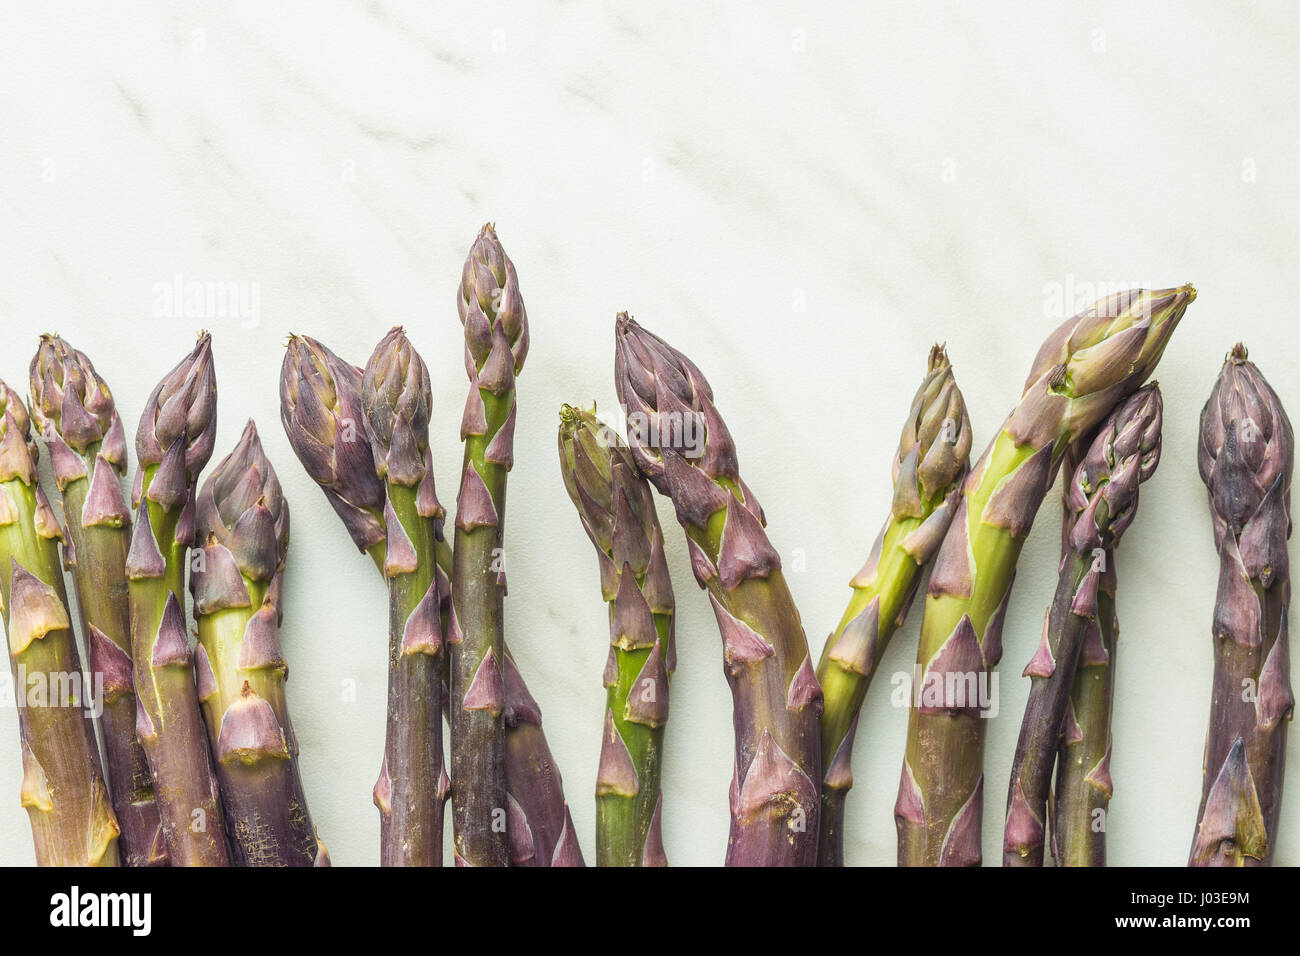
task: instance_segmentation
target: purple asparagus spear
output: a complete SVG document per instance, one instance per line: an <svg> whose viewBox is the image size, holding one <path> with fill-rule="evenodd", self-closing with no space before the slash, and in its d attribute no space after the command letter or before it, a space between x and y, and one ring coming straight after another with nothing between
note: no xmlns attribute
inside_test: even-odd
<svg viewBox="0 0 1300 956"><path fill-rule="evenodd" d="M735 767L730 796L731 826L726 862L731 866L812 866L817 860L820 765L819 719L823 702L799 614L783 576L779 555L768 539L762 509L740 476L735 448L706 379L689 359L623 313L616 319L615 381L628 417L629 440L637 465L660 492L670 497L687 538L696 580L708 592L723 641L724 668L734 697Z"/></svg>
<svg viewBox="0 0 1300 956"><path fill-rule="evenodd" d="M1198 456L1200 474L1207 490L1221 566L1213 624L1215 660L1212 707L1203 763L1204 783L1190 863L1197 866L1269 866L1276 847L1283 781L1286 729L1295 708L1289 673L1287 618L1290 590L1287 542L1291 531L1290 492L1294 461L1294 438L1291 424L1277 396L1239 343L1229 354L1202 414Z"/></svg>
<svg viewBox="0 0 1300 956"><path fill-rule="evenodd" d="M145 750L161 812L164 834L172 865L226 866L230 860L219 804L218 789L198 700L184 610L185 565L195 533L195 497L197 478L213 452L216 420L216 386L209 335L203 332L193 351L156 386L148 401L135 438L139 468L132 500L137 510L126 567L131 607L131 638L137 701L137 734Z"/></svg>
<svg viewBox="0 0 1300 956"><path fill-rule="evenodd" d="M431 393L427 369L400 328L395 328L379 343L366 366L360 393L377 476L384 482L386 543L383 569L390 589L388 719L384 761L374 793L381 815L381 861L386 866L441 866L442 860L443 802L438 791L443 772L442 725L442 659L444 639L439 611L441 591L434 554L435 528L444 514L437 499L428 444Z"/></svg>
<svg viewBox="0 0 1300 956"><path fill-rule="evenodd" d="M1154 473L1160 454L1162 407L1159 388L1153 383L1130 395L1106 420L1070 479L1066 493L1072 521L1056 594L1045 621L1041 644L1023 672L1032 680L1012 769L1004 831L1004 866L1042 866L1049 791L1081 649L1087 644L1100 642L1097 596L1114 570L1104 560L1136 516L1139 485Z"/></svg>
<svg viewBox="0 0 1300 956"><path fill-rule="evenodd" d="M504 600L506 589L503 543L507 480L513 461L513 439L516 417L516 378L524 366L529 340L527 318L514 267L501 246L491 223L483 227L466 260L456 300L464 332L465 364L470 382L461 428L465 451L456 511L449 673L453 820L456 864L503 867L509 863L504 729Z"/></svg>

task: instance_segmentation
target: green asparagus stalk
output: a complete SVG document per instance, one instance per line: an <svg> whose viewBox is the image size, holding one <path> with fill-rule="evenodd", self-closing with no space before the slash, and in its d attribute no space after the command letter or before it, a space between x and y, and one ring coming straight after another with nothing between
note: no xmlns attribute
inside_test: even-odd
<svg viewBox="0 0 1300 956"><path fill-rule="evenodd" d="M436 495L428 441L428 427L432 401L427 368L400 328L395 328L377 345L364 370L360 393L377 477L384 483L385 558L383 568L389 587L389 661L388 720L384 760L374 796L381 813L381 861L385 866L442 866L443 803L438 787L444 775L442 737L442 670L443 636L435 552L435 526L445 515Z"/></svg>
<svg viewBox="0 0 1300 956"><path fill-rule="evenodd" d="M216 390L209 334L203 333L192 352L156 386L147 403L135 438L139 469L132 498L136 513L126 567L131 611L131 642L137 698L137 733L147 757L162 818L163 832L173 866L228 866L230 859L219 805L218 790L199 703L184 612L185 564L195 533L195 496L197 477L210 458L215 440Z"/></svg>
<svg viewBox="0 0 1300 956"><path fill-rule="evenodd" d="M936 344L930 351L927 374L914 398L893 464L894 497L889 515L864 566L852 581L853 595L839 623L825 643L817 673L825 698L821 727L821 750L825 764L821 793L819 865L843 866L843 827L845 796L852 785L851 755L859 713L875 671L895 630L903 624L924 567L931 561L952 520L969 464L972 429L945 350Z"/></svg>
<svg viewBox="0 0 1300 956"><path fill-rule="evenodd" d="M1157 385L1144 386L1117 407L1103 425L1070 478L1066 494L1070 512L1068 548L1062 560L1058 589L1048 613L1040 646L1023 672L1033 680L1011 772L1005 821L1003 862L1008 866L1042 866L1046 832L1048 795L1059 746L1066 734L1070 697L1083 649L1100 646L1099 595L1103 587L1113 592L1113 568L1104 562L1136 515L1139 487L1155 471L1160 455L1162 405ZM1107 763L1091 768L1097 781L1109 776Z"/></svg>
<svg viewBox="0 0 1300 956"><path fill-rule="evenodd" d="M19 730L23 769L21 803L28 813L39 866L117 866L119 828L104 781L90 708L95 694L85 692L84 678L72 629L58 549L60 534L57 521L37 480L37 448L31 440L29 415L18 394L0 381L0 597L19 712Z"/></svg>
<svg viewBox="0 0 1300 956"><path fill-rule="evenodd" d="M562 477L585 530L598 554L602 594L609 606L610 652L603 679L607 693L597 785L597 859L600 866L666 866L667 862L662 843L660 778L663 760L663 739L669 711L669 676L675 665L673 622L674 602L662 535L649 485L638 473L630 451L614 431L596 418L595 412L564 405L560 412L559 449Z"/></svg>
<svg viewBox="0 0 1300 956"><path fill-rule="evenodd" d="M783 576L779 555L768 539L762 509L740 476L734 443L716 407L708 381L689 359L623 313L616 320L615 378L618 394L628 416L630 444L638 467L659 491L672 499L678 519L686 533L696 580L708 592L723 639L724 663L734 702L735 767L730 796L731 826L726 863L731 866L812 866L817 858L820 764L818 719L822 709L822 693L815 676L799 614Z"/></svg>
<svg viewBox="0 0 1300 956"><path fill-rule="evenodd" d="M460 431L465 447L461 485L457 500L450 643L450 711L452 780L461 782L452 789L455 852L457 865L502 866L509 864L505 767L503 674L504 642L503 600L506 592L503 541L507 478L512 463L516 410L515 381L525 362L529 341L527 317L513 265L503 250L491 223L483 227L465 263L456 301L465 336L465 356L470 385Z"/></svg>
<svg viewBox="0 0 1300 956"><path fill-rule="evenodd" d="M165 865L167 852L147 761L136 735L136 705L130 645L130 614L125 567L131 536L130 510L119 482L127 466L127 450L122 422L107 383L100 377L89 359L58 336L44 335L29 369L33 421L49 452L53 474L63 498L63 563L72 573L91 678L102 688L100 726L103 736L107 782L121 831L117 848L124 866Z"/></svg>
<svg viewBox="0 0 1300 956"><path fill-rule="evenodd" d="M274 471L261 446L255 424L250 419L236 447L205 481L197 496L197 540L204 543L194 560L190 582L198 628L195 664L199 694L216 768L235 864L243 866L295 866L328 865L328 855L314 833L298 768L298 747L289 716L285 690L288 669L280 643L281 591L289 532L289 510Z"/></svg>
<svg viewBox="0 0 1300 956"><path fill-rule="evenodd" d="M895 816L899 832L899 865L978 865L981 861L980 833L982 812L984 722L981 713L991 702L995 667L1001 655L1001 630L1019 553L1068 445L1097 424L1150 375L1196 290L1189 286L1155 292L1131 291L1107 298L1060 326L1041 347L1020 402L966 480L964 498L936 557L929 582L917 658L921 679L915 691Z"/></svg>
<svg viewBox="0 0 1300 956"><path fill-rule="evenodd" d="M319 484L343 522L359 551L367 552L382 574L385 561L384 485L376 473L368 440L358 436L363 416L360 399L361 370L345 362L322 344L306 336L291 336L281 372L281 419L290 443L311 478ZM513 865L548 866L581 866L583 862L563 792L561 778L542 731L540 710L524 683L507 649L505 664L506 777ZM435 555L445 591L442 602L443 634L447 631L452 552L444 537L441 521L435 521Z"/></svg>
<svg viewBox="0 0 1300 956"><path fill-rule="evenodd" d="M1270 866L1276 846L1282 793L1287 724L1293 716L1294 700L1290 682L1287 621L1290 588L1287 542L1291 531L1290 494L1294 463L1294 434L1280 401L1239 342L1228 356L1201 416L1198 458L1200 474L1207 490L1221 566L1213 623L1215 662L1212 705L1203 766L1204 782L1190 864L1196 866Z"/></svg>
<svg viewBox="0 0 1300 956"><path fill-rule="evenodd" d="M1118 572L1113 549L1105 549L1100 557L1106 571L1098 581L1096 629L1088 632L1079 654L1064 730L1057 749L1055 790L1049 803L1052 854L1058 866L1079 867L1104 867L1106 863L1106 824L1113 787L1110 771L1111 735L1115 656L1119 629L1115 600ZM1062 464L1064 473L1073 475L1091 441L1084 439L1071 445ZM1068 555L1073 517L1068 484L1063 497L1064 510L1062 556Z"/></svg>

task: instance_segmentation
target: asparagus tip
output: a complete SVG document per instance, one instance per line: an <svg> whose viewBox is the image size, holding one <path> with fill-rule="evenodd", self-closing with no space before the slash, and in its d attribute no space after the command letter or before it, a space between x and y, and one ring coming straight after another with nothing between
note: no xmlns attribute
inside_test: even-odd
<svg viewBox="0 0 1300 956"><path fill-rule="evenodd" d="M579 425L584 416L595 416L597 408L596 402L593 400L589 408L571 405L567 403L562 404L559 411L559 417L562 425L567 427L571 431Z"/></svg>

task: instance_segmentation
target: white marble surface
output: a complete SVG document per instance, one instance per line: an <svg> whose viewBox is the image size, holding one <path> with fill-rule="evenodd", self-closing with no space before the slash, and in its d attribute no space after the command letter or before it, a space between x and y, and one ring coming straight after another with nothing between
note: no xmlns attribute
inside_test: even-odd
<svg viewBox="0 0 1300 956"><path fill-rule="evenodd" d="M38 332L55 329L93 356L132 424L153 382L190 347L197 325L212 328L221 389L219 455L254 415L294 508L284 639L292 670L291 699L312 812L337 865L376 864L379 818L370 803L384 723L384 594L293 456L277 423L276 380L286 333L308 331L359 363L390 324L404 323L435 377L434 455L446 498L456 486L464 379L453 293L464 254L482 220L493 219L519 270L534 343L523 378L508 540L510 643L543 709L584 851L591 858L605 628L592 555L558 479L554 411L565 401L612 403L612 316L627 308L707 370L786 563L801 548L807 567L789 576L816 651L837 617L889 501L888 456L931 341L946 340L983 446L1011 405L1039 341L1060 317L1048 293L1103 283L1197 284L1200 292L1158 371L1166 402L1166 452L1120 555L1122 624L1110 850L1114 864L1183 863L1193 831L1211 672L1209 626L1217 568L1193 447L1197 417L1226 349L1242 338L1292 411L1300 409L1294 310L1300 194L1299 31L1291 4L693 4L317 2L47 4L0 3L0 376L20 385ZM680 650L665 771L665 845L674 864L718 864L726 844L731 708L712 613L691 579L680 534L670 528ZM1027 683L1016 676L1033 651L1054 580L1057 528L1053 511L1027 544L1006 629L1002 713L989 727L984 855L998 860L1002 798ZM879 685L866 706L849 806L848 859L858 864L894 862L893 808L907 718ZM159 316L154 287L175 278L247 282L259 305L249 319ZM29 827L19 806L15 710L0 708L0 864L31 862ZM1287 797L1278 863L1300 863L1300 777ZM920 616L913 615L884 660L886 672L910 668ZM358 682L357 703L340 700L347 680Z"/></svg>

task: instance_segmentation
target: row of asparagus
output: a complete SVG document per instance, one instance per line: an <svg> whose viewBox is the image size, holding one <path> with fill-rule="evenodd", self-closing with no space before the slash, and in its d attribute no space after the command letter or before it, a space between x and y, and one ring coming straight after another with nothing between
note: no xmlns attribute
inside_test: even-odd
<svg viewBox="0 0 1300 956"><path fill-rule="evenodd" d="M923 684L912 716L897 813L901 864L948 865L980 863L984 726L974 678L995 668L1017 557L1058 470L1066 470L1060 587L1045 620L1043 641L1024 672L1033 682L1009 789L1004 861L1009 865L1042 864L1049 826L1054 858L1066 865L1104 865L1115 642L1115 545L1135 517L1139 485L1151 477L1160 458L1162 403L1158 385L1145 385L1196 290L1188 287L1107 298L1060 327L1038 353L1021 400L974 469L970 470L971 424L945 351L936 346L905 425L893 465L894 505L815 668L761 508L740 475L735 448L705 377L688 358L623 314L616 320L615 385L629 423L628 443L591 411L565 405L560 412L559 451L563 482L596 553L610 630L601 752L597 777L597 862L602 865L663 865L661 769L670 677L676 663L672 589L652 490L669 497L686 537L695 578L706 589L723 637L724 670L735 697L736 759L728 865L841 865L845 799L859 711L888 640L902 623L927 566L932 566L918 659ZM1231 641L1236 654L1219 663L1206 766L1206 791L1191 862L1269 862L1281 776L1281 732L1290 713L1284 622L1291 428L1276 398L1240 346L1232 352L1205 410L1200 458L1222 549L1237 556L1224 580L1259 580L1274 619L1251 618L1258 634ZM466 351L472 386L464 421L467 455L458 508L458 533L486 513L498 529L501 497L482 493L473 477L484 470L469 441L491 446L481 382L488 348ZM461 302L486 303L514 286L504 255L497 281L461 284ZM1263 717L1227 714L1241 678L1258 682ZM1253 528L1250 570L1219 527ZM478 743L465 764L473 780L491 780ZM323 346L300 338L317 368L340 364ZM510 829L523 822L506 761ZM334 374L327 392L344 411L352 404ZM512 429L513 394L494 417ZM286 360L285 381L295 381L304 360ZM1215 617L1218 640L1232 635L1220 609ZM1243 464L1240 441L1257 441L1250 464Z"/></svg>
<svg viewBox="0 0 1300 956"><path fill-rule="evenodd" d="M217 395L211 341L207 333L152 392L136 435L137 473L130 507L120 484L128 465L125 434L111 391L88 358L57 336L44 336L30 367L30 404L0 381L0 595L19 707L24 804L41 865L329 865L309 815L285 693L287 666L279 637L290 512L251 420L236 447L198 487L215 442ZM387 737L374 797L381 814L382 861L389 865L439 865L444 803L452 798L457 863L564 866L583 862L536 703L503 642L501 529L514 426L514 381L527 353L527 324L513 269L489 225L476 240L465 266L460 298L471 387L462 434L467 448L453 546L446 540L427 439L431 399L427 369L400 329L383 338L362 370L307 337L291 337L281 380L282 421L297 455L389 585L389 691ZM40 484L36 433L45 446L62 503L61 523ZM69 608L64 570L71 574L87 666L83 668ZM451 777L443 766L442 722L451 724ZM187 571L197 642L191 645L185 598ZM453 777L475 785L452 789Z"/></svg>
<svg viewBox="0 0 1300 956"><path fill-rule="evenodd" d="M894 455L892 508L816 665L758 500L741 477L735 445L700 369L624 313L615 323L615 386L628 423L626 440L588 408L562 408L558 449L563 482L596 553L610 636L597 784L597 864L663 866L661 770L675 651L674 600L654 492L668 496L718 623L734 706L735 755L727 865L841 865L854 736L872 677L928 570L914 697L896 808L900 866L980 864L985 710L1019 552L1060 469L1065 471L1059 584L1026 674L1032 683L1007 791L1003 863L1041 866L1047 846L1061 865L1104 865L1116 641L1116 548L1160 459L1162 399L1150 377L1196 290L1189 287L1114 295L1062 324L1040 348L1018 403L973 468L971 424L945 350L934 347ZM126 448L110 391L83 354L47 336L31 366L32 421L47 448L64 507L61 525L38 484L32 428L19 395L0 385L0 541L5 619L15 673L81 674L58 557L72 574L92 681L102 681L106 775L78 686L60 706L21 709L24 792L40 863L322 865L329 860L310 823L284 691L287 668L278 638L289 510L251 421L236 448L195 491L214 444L216 396L209 338L155 388L138 433L134 515L120 492ZM384 865L441 865L445 801L452 801L453 859L459 865L582 866L583 860L538 708L504 640L504 518L516 415L515 385L528 353L529 329L515 269L489 225L472 246L457 292L469 386L461 428L464 453L451 542L433 480L430 373L401 329L393 329L359 368L308 336L291 336L280 377L281 421L298 458L389 587L386 742L375 789ZM1292 430L1277 397L1239 345L1229 356L1202 415L1199 456L1222 565L1215 615L1215 689L1192 864L1268 864L1276 843L1285 732L1292 711L1286 632ZM190 650L182 598L187 564L199 642Z"/></svg>
<svg viewBox="0 0 1300 956"><path fill-rule="evenodd" d="M723 640L725 668L734 694L736 746L729 865L841 865L851 755L862 703L889 638L903 622L922 575L930 567L917 656L918 674L895 813L899 865L980 865L986 680L1001 658L1001 634L1020 551L1059 469L1066 470L1059 587L1047 613L1040 645L1023 672L1032 682L1008 786L1003 864L1042 865L1047 842L1061 865L1104 865L1116 641L1116 545L1136 516L1139 488L1159 462L1163 408L1158 385L1147 383L1196 290L1186 286L1155 292L1131 291L1104 299L1058 328L1040 348L1018 404L972 469L970 423L945 352L936 346L905 424L893 467L892 508L813 674L806 639L756 501L739 474L735 448L704 377L692 361L623 315L616 325L616 386L629 417L650 425L629 430L636 465L670 499L687 536L696 579L708 591ZM1214 619L1216 677L1191 865L1268 865L1276 845L1287 724L1293 713L1287 646L1289 499L1293 458L1292 428L1274 392L1238 344L1229 355L1201 416L1199 467L1210 501L1221 568ZM691 456L671 425L686 419L701 423L705 442Z"/></svg>
<svg viewBox="0 0 1300 956"><path fill-rule="evenodd" d="M1019 554L1059 469L1066 470L1059 587L1046 616L1041 644L1023 672L1032 682L1008 789L1004 836L1005 865L1042 865L1049 836L1054 858L1063 865L1104 865L1117 622L1115 548L1136 515L1139 488L1159 462L1163 408L1158 385L1146 384L1196 290L1188 286L1154 292L1132 291L1104 299L1058 328L1039 350L1020 401L977 463L970 468L971 426L945 352L936 346L905 424L893 467L892 508L864 566L852 580L853 596L813 670L806 639L758 503L740 476L735 448L704 376L690 360L623 314L616 323L615 383L627 416L633 461L648 482L670 498L686 535L696 581L708 591L723 641L724 665L733 692L736 741L729 865L840 865L851 756L861 707L888 640L903 622L923 572L930 570L917 655L919 675L895 811L899 865L976 865L980 864L986 679L1001 658L1001 633ZM1286 726L1293 711L1287 651L1289 495L1293 457L1291 427L1277 397L1239 344L1229 355L1202 414L1199 465L1209 496L1222 568L1214 620L1215 690L1204 764L1204 789L1190 861L1194 865L1267 865L1276 845ZM681 422L698 422L703 443L688 443ZM565 475L594 542L590 511ZM618 581L601 563L607 598ZM561 434L572 431L573 411L565 409ZM614 627L615 649L626 632Z"/></svg>
<svg viewBox="0 0 1300 956"><path fill-rule="evenodd" d="M10 386L0 384L0 558L4 616L19 710L23 805L29 812L38 863L53 865L194 865L328 863L308 816L284 691L287 670L279 640L281 585L288 539L288 508L251 421L236 446L199 487L198 478L214 449L216 396L210 337L202 335L193 351L154 388L135 434L138 469L130 506L121 487L127 456L124 428L110 390L87 357L57 336L43 336L30 368L30 409ZM38 479L36 433L42 439L63 505L60 523ZM70 572L87 663L82 669L63 570ZM191 648L184 598L187 566L199 641ZM102 764L95 725L105 741Z"/></svg>

